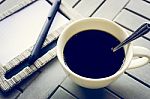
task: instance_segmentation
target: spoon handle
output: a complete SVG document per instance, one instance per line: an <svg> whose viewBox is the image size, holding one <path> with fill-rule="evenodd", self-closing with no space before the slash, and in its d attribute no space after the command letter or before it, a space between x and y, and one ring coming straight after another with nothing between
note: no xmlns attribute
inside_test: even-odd
<svg viewBox="0 0 150 99"><path fill-rule="evenodd" d="M130 42L146 34L150 31L150 24L148 23L144 23L144 24L140 26L137 30L126 39L114 48L113 47L113 52L117 51L119 49Z"/></svg>

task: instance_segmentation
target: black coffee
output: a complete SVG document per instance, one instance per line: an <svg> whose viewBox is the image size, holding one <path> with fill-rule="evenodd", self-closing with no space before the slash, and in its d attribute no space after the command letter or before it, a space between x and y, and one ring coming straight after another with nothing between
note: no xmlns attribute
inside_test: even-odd
<svg viewBox="0 0 150 99"><path fill-rule="evenodd" d="M66 44L64 48L64 58L67 65L72 71L81 76L87 77L90 78L100 78L107 77L114 74L115 73L119 70L123 62L125 55L123 48L120 49L115 52L112 51L111 48L114 47L120 43L120 41L113 36L107 33L107 32L96 30L87 30L85 31L79 32L79 33L71 37Z"/></svg>

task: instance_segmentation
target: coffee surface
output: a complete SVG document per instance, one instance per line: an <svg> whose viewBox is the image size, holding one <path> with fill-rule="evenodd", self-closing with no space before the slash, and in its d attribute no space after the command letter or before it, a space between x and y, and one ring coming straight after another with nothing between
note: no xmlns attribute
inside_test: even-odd
<svg viewBox="0 0 150 99"><path fill-rule="evenodd" d="M112 51L111 48L114 47L120 43L120 41L113 36L109 34L106 32L98 30L85 30L87 31L82 31L71 37L67 42L64 48L63 55L64 53L64 58L65 62L70 69L78 75L90 78L102 78L110 76L117 72L120 68L123 62L125 56L124 49L122 48L115 52Z"/></svg>

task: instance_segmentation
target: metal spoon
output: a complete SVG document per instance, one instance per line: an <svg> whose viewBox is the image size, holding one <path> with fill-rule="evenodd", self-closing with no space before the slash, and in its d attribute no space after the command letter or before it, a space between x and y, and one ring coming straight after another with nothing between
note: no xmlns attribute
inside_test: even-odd
<svg viewBox="0 0 150 99"><path fill-rule="evenodd" d="M130 42L146 34L150 31L150 24L148 23L144 23L144 24L140 26L137 30L126 39L118 45L116 47L112 48L113 52L117 51L119 49Z"/></svg>

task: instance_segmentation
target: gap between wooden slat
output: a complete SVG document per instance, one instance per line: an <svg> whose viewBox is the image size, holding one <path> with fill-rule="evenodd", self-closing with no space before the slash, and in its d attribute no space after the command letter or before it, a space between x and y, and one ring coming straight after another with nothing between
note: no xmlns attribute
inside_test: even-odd
<svg viewBox="0 0 150 99"><path fill-rule="evenodd" d="M150 85L146 83L134 76L127 72L125 72L126 75L139 82L145 86L149 88L150 88Z"/></svg>
<svg viewBox="0 0 150 99"><path fill-rule="evenodd" d="M127 8L124 9L135 14L139 16L148 20L150 20L150 18L146 17L141 14L139 14L139 13Z"/></svg>
<svg viewBox="0 0 150 99"><path fill-rule="evenodd" d="M71 7L73 8L81 2L81 0L79 0Z"/></svg>
<svg viewBox="0 0 150 99"><path fill-rule="evenodd" d="M145 36L141 36L144 38L149 41L150 41L150 38L149 38Z"/></svg>
<svg viewBox="0 0 150 99"><path fill-rule="evenodd" d="M50 99L54 94L60 86L59 84L48 97L47 99Z"/></svg>
<svg viewBox="0 0 150 99"><path fill-rule="evenodd" d="M69 91L65 88L60 85L61 88L73 96L78 99L80 99L78 97Z"/></svg>
<svg viewBox="0 0 150 99"><path fill-rule="evenodd" d="M142 0L148 3L150 3L150 1L144 0Z"/></svg>
<svg viewBox="0 0 150 99"><path fill-rule="evenodd" d="M123 6L122 10L120 10L120 12L118 12L114 18L111 20L114 20L119 14L123 9L129 4L130 0L124 5L124 7Z"/></svg>
<svg viewBox="0 0 150 99"><path fill-rule="evenodd" d="M104 0L93 12L89 17L92 17L97 10L104 4L106 0Z"/></svg>
<svg viewBox="0 0 150 99"><path fill-rule="evenodd" d="M124 98L122 97L113 91L106 87L105 88L105 89L114 95L122 99Z"/></svg>

